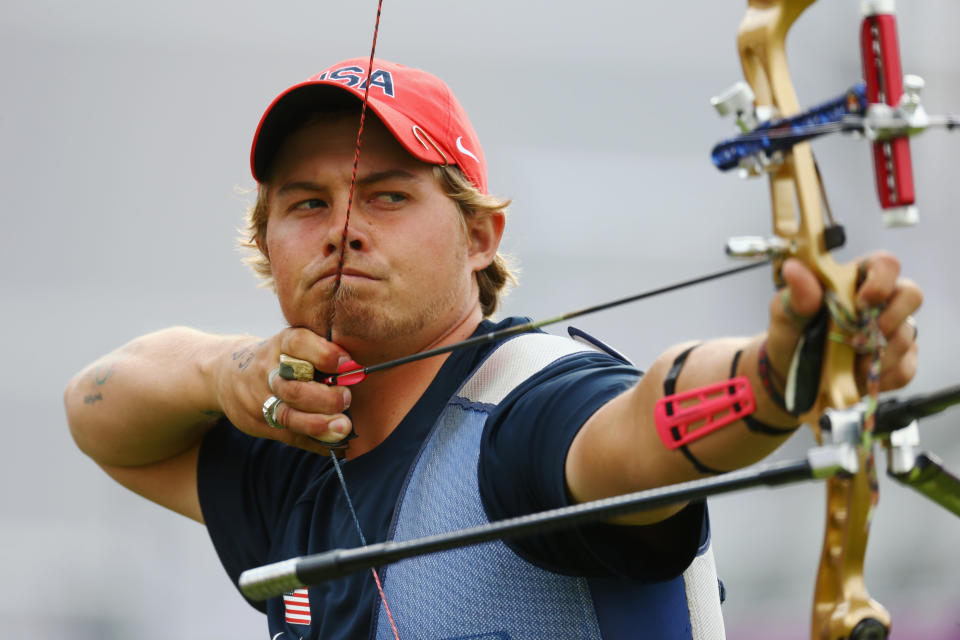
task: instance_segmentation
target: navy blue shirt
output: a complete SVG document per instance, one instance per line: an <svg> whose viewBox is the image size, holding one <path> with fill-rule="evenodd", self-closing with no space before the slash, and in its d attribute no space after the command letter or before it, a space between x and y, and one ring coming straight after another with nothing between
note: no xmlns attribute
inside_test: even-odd
<svg viewBox="0 0 960 640"><path fill-rule="evenodd" d="M204 438L198 466L198 489L205 523L222 563L235 585L242 571L278 560L362 544L330 458L243 434L224 419ZM634 384L640 375L636 369L606 354L590 352L563 359L561 363L544 369L513 391L490 416L482 438L478 475L481 496L490 521L570 504L564 477L565 455L580 426L603 404ZM590 525L510 542L515 552L547 570L576 575L617 575L650 582L678 575L691 562L706 531L705 507L697 502L663 523L644 527ZM396 503L411 463L447 402L495 345L488 344L451 353L422 397L392 433L372 451L340 465L367 542L386 541ZM309 611L303 619L289 616L282 598L252 605L267 613L270 636L286 631L281 640L300 638L347 639L367 636L378 595L370 572L361 572L309 588ZM496 325L484 320L475 333L484 333L525 321L510 318Z"/></svg>

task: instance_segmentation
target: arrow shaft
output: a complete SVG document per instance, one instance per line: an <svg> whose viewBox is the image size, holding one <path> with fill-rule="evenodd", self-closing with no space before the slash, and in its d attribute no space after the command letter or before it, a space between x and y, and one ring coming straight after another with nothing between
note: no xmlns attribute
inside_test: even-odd
<svg viewBox="0 0 960 640"><path fill-rule="evenodd" d="M796 461L779 462L711 477L512 518L470 528L403 541L390 541L349 549L340 549L263 566L244 572L240 579L240 587L244 594L253 599L265 599L277 596L294 588L304 587L415 556L479 544L497 539L514 538L665 506L758 486L771 486L802 481L823 476L808 459Z"/></svg>
<svg viewBox="0 0 960 640"><path fill-rule="evenodd" d="M571 319L606 310L680 289L766 266L772 262L768 259L758 261L686 280L614 300L586 307L541 320L528 322L485 334L475 336L463 341L413 354L353 371L345 372L337 376L328 376L322 373L323 380L334 383L339 378L361 373L368 374L393 368L405 364L485 343L497 341Z"/></svg>

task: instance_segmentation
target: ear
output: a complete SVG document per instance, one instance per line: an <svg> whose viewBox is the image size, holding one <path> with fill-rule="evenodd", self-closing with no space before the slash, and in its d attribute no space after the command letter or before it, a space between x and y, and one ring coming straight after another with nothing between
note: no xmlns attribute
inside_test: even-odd
<svg viewBox="0 0 960 640"><path fill-rule="evenodd" d="M495 257L501 241L505 226L505 216L503 212L498 211L488 214L474 216L468 220L468 258L473 271L481 271L491 264Z"/></svg>

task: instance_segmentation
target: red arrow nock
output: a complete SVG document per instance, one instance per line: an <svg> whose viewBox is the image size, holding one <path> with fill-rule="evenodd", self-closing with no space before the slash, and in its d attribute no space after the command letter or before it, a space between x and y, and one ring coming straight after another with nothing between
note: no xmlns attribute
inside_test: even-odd
<svg viewBox="0 0 960 640"><path fill-rule="evenodd" d="M331 375L324 379L322 383L333 386L349 386L364 381L367 375L365 368L353 360L349 360L342 363L338 366L336 375Z"/></svg>

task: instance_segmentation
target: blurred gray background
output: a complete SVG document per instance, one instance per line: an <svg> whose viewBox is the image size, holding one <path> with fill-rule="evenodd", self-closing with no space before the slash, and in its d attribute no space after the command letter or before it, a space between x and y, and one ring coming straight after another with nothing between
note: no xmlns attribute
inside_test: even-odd
<svg viewBox="0 0 960 640"><path fill-rule="evenodd" d="M274 300L242 265L233 240L249 196L248 145L262 111L276 93L339 59L368 54L376 2L194 0L188 2L5 0L0 11L0 57L3 61L0 171L4 269L0 275L0 345L5 361L0 387L7 427L0 476L0 637L83 639L266 638L264 618L245 604L224 575L202 527L145 502L115 484L74 448L65 423L60 395L70 375L95 357L144 332L179 323L215 332L276 333L284 324ZM447 80L467 108L485 146L493 192L515 198L504 246L523 266L522 285L509 299L506 312L540 317L724 267L723 243L729 235L769 232L767 185L717 173L708 160L711 144L734 131L709 108L708 98L741 77L734 39L744 2L696 3L386 0L377 55L430 70ZM866 144L843 138L815 143L832 206L848 225L846 260L879 246L896 252L928 297L919 319L923 368L908 390L920 392L958 381L957 199L960 138L934 131L912 143L922 226L894 231L882 229ZM823 488L810 484L775 490L757 490L712 501L715 549L729 596L724 608L730 638L805 638L822 532ZM896 638L960 638L960 520L884 477L866 565L871 593L892 611ZM580 321L643 365L669 344L685 339L755 332L764 326L770 274L755 272ZM858 4L852 0L820 0L794 29L788 53L801 102L809 104L838 94L859 78ZM926 105L931 112L960 111L959 4L953 0L926 0L901 6L901 43L905 70L927 78ZM960 473L960 410L922 424L924 443ZM804 431L776 455L798 457L812 441Z"/></svg>

